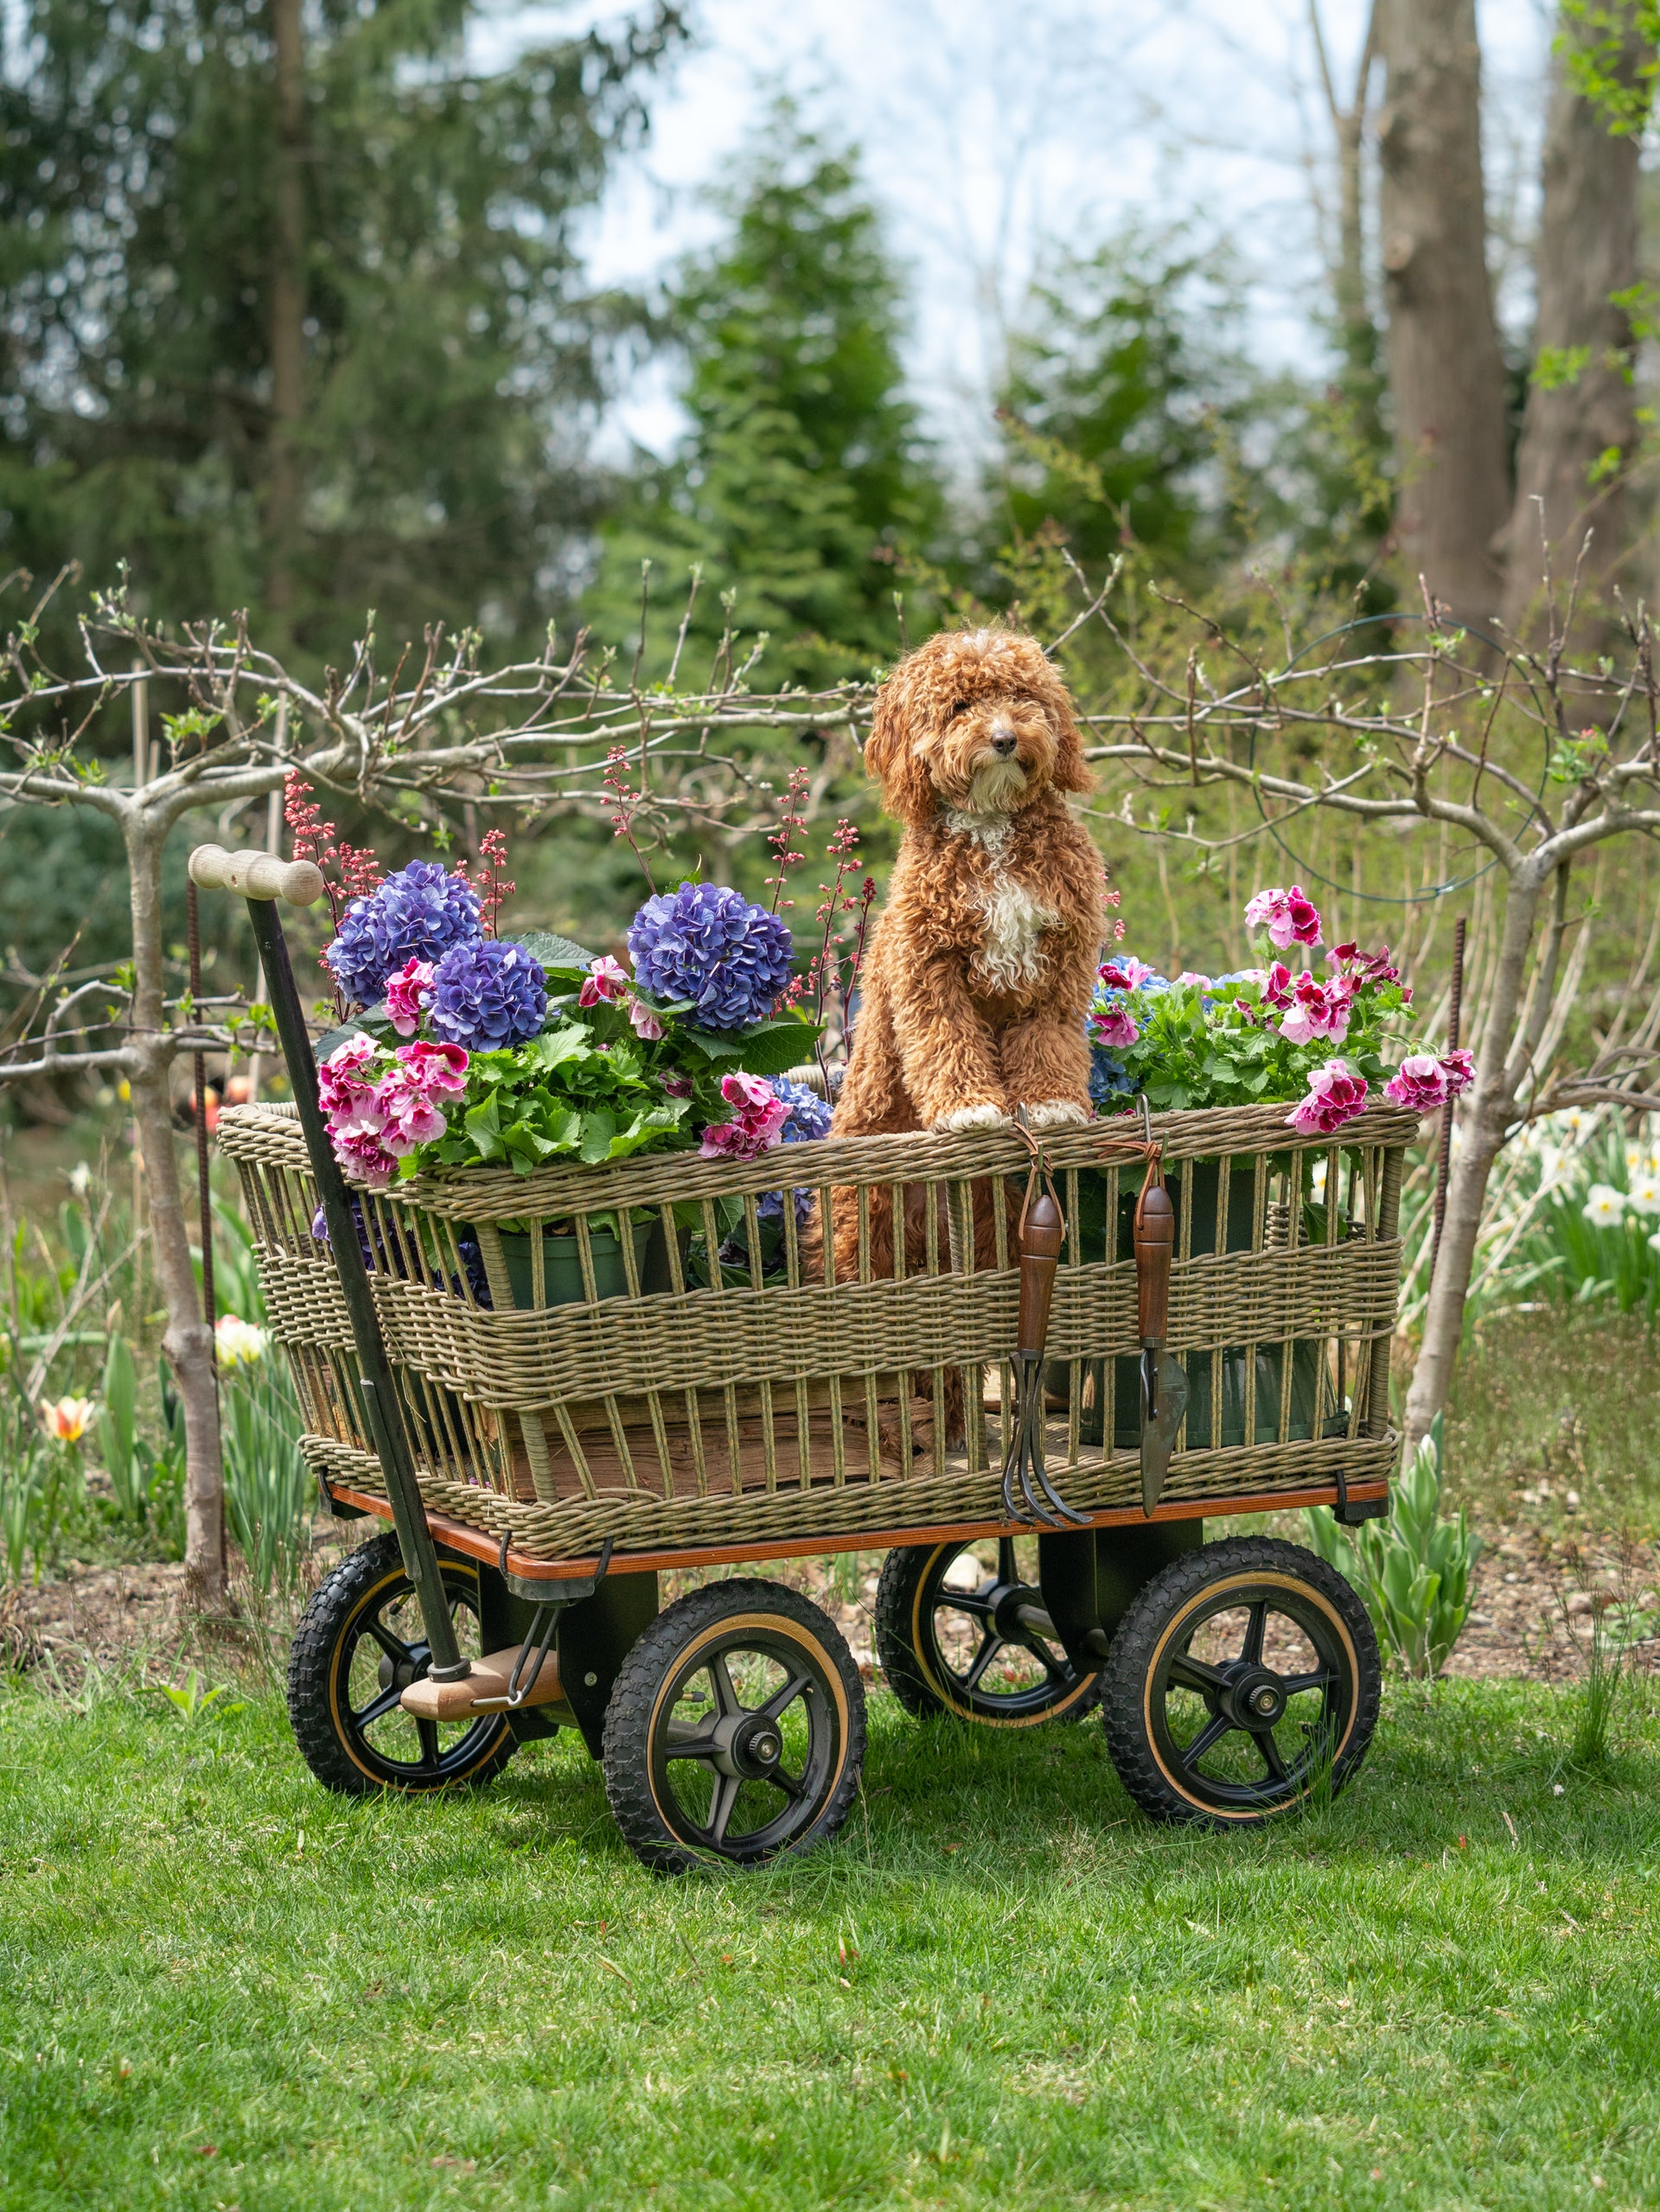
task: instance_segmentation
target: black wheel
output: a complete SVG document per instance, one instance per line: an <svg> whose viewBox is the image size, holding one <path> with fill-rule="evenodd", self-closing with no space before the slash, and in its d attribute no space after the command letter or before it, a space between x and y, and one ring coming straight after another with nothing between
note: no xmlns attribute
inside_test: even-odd
<svg viewBox="0 0 1660 2212"><path fill-rule="evenodd" d="M607 1794L622 1835L641 1858L657 1871L679 1872L711 1859L747 1865L814 1846L839 1830L855 1797L866 1738L863 1686L845 1641L826 1615L800 1595L769 1581L734 1579L706 1586L683 1597L653 1621L632 1647L617 1677L606 1712L603 1759Z"/></svg>
<svg viewBox="0 0 1660 2212"><path fill-rule="evenodd" d="M343 1794L362 1794L385 1787L415 1794L494 1778L517 1746L502 1714L445 1724L412 1718L399 1705L401 1690L428 1670L430 1654L412 1584L404 1569L395 1533L386 1532L357 1550L322 1583L306 1606L291 1647L287 1689L290 1720L302 1755L320 1782ZM478 1570L470 1561L442 1561L444 1588L463 1655L480 1656Z"/></svg>
<svg viewBox="0 0 1660 2212"><path fill-rule="evenodd" d="M1026 1727L1050 1720L1078 1718L1094 1705L1098 1691L1099 1672L1081 1673L1072 1667L1049 1621L1038 1585L1036 1537L947 1543L891 1550L885 1559L875 1602L876 1648L885 1679L905 1709L918 1718L944 1712L994 1726Z"/></svg>
<svg viewBox="0 0 1660 2212"><path fill-rule="evenodd" d="M1251 1536L1207 1545L1173 1561L1141 1589L1114 1634L1102 1676L1102 1708L1109 1750L1126 1788L1145 1811L1164 1820L1238 1824L1258 1822L1304 1801L1328 1773L1333 1790L1348 1782L1365 1756L1379 1712L1381 1669L1375 1635L1363 1603L1344 1577L1300 1546Z"/></svg>

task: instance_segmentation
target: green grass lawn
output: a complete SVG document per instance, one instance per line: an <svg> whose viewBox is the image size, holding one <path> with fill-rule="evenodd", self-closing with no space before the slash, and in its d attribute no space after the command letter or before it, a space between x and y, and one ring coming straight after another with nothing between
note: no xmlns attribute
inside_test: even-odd
<svg viewBox="0 0 1660 2212"><path fill-rule="evenodd" d="M833 1849L775 1871L666 1883L641 1871L611 1828L597 1772L569 1739L522 1751L490 1791L436 1803L331 1800L303 1771L274 1699L186 1723L155 1696L109 1698L82 1714L25 1689L1 1697L0 2205L48 2206L303 2208L982 2206L1651 2206L1660 2196L1660 1986L1656 1954L1660 1705L1643 1684L1617 1719L1618 1756L1598 1780L1567 1766L1575 1699L1519 1686L1393 1691L1372 1760L1346 1799L1267 1835L1216 1837L1159 1830L1133 1811L1111 1772L1096 1723L1019 1739L907 1723L885 1693L874 1697L865 1800Z"/></svg>

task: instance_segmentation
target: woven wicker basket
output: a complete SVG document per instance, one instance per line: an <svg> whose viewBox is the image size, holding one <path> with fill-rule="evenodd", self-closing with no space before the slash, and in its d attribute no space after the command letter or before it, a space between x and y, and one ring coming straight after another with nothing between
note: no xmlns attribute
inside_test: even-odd
<svg viewBox="0 0 1660 2212"><path fill-rule="evenodd" d="M1010 1248L1028 1160L1012 1135L976 1132L829 1140L786 1148L747 1165L672 1154L605 1168L552 1167L527 1177L487 1169L418 1178L361 1201L363 1245L428 1508L538 1560L589 1558L609 1536L622 1552L826 1539L898 1528L997 1520L1018 1282ZM1404 1148L1419 1129L1415 1116L1375 1108L1331 1140L1299 1138L1272 1106L1165 1115L1154 1121L1178 1219L1169 1342L1189 1372L1191 1403L1164 1494L1176 1506L1378 1482L1392 1471L1398 1441L1388 1425L1388 1361L1401 1259L1395 1224ZM1140 1498L1131 1361L1136 1352L1136 1287L1127 1221L1142 1170L1121 1121L1050 1133L1044 1144L1069 1224L1049 1335L1047 1467L1067 1501L1085 1512L1130 1507ZM242 1178L272 1324L290 1360L307 1424L307 1457L329 1482L374 1495L384 1489L361 1412L347 1308L328 1247L312 1233L316 1196L292 1107L227 1110L218 1132ZM821 1265L813 1227L833 1193L860 1225L858 1265ZM873 1272L869 1223L875 1193L886 1192L897 1226L892 1272Z"/></svg>

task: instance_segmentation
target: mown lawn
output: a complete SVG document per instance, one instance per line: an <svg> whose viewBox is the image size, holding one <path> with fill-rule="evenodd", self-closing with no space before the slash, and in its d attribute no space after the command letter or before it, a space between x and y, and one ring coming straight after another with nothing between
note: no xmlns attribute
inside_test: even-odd
<svg viewBox="0 0 1660 2212"><path fill-rule="evenodd" d="M1598 1780L1567 1767L1573 1698L1519 1686L1393 1692L1374 1758L1347 1799L1268 1836L1215 1838L1158 1830L1133 1812L1110 1771L1096 1724L1018 1740L907 1724L884 1693L874 1698L865 1801L833 1850L776 1871L665 1884L640 1871L610 1827L597 1772L566 1740L522 1753L490 1792L436 1804L333 1801L310 1784L270 1697L221 1718L182 1722L156 1697L109 1699L82 1715L22 1688L0 1699L0 2204L10 2206L305 2208L988 2206L1012 2207L1650 2206L1660 2199L1660 1989L1655 1933L1660 1851L1660 1706L1644 1685L1618 1721L1618 1756Z"/></svg>

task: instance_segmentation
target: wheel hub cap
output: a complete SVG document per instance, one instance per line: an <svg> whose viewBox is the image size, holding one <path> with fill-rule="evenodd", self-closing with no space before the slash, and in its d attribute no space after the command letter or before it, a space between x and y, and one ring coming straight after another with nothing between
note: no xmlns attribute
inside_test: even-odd
<svg viewBox="0 0 1660 2212"><path fill-rule="evenodd" d="M1229 1718L1249 1731L1259 1731L1274 1727L1284 1715L1287 1700L1281 1680L1271 1671L1260 1666L1248 1666L1234 1677L1222 1695L1221 1703Z"/></svg>

